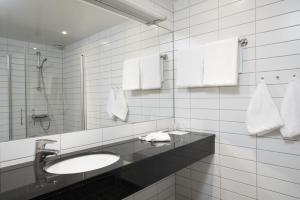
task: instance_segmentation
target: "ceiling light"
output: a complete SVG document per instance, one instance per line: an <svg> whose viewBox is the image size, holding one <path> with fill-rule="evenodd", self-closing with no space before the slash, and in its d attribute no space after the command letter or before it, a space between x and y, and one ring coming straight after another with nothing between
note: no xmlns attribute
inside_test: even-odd
<svg viewBox="0 0 300 200"><path fill-rule="evenodd" d="M102 45L106 45L110 43L111 42L107 40L103 40L101 43Z"/></svg>
<svg viewBox="0 0 300 200"><path fill-rule="evenodd" d="M64 30L61 32L63 35L67 35L68 33L68 32Z"/></svg>
<svg viewBox="0 0 300 200"><path fill-rule="evenodd" d="M35 48L34 46L33 50L37 50L36 46Z"/></svg>

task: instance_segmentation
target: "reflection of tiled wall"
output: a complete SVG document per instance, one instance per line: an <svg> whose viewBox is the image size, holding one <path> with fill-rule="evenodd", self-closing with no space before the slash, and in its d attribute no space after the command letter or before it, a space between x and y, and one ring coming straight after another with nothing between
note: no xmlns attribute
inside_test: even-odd
<svg viewBox="0 0 300 200"><path fill-rule="evenodd" d="M26 139L0 143L0 168L26 162L32 161L34 157L35 140L40 139L50 139L55 140L58 142L47 147L54 149L59 149L62 154L76 151L84 149L108 144L119 141L135 138L148 132L159 130L167 129L173 125L173 118L170 119L166 119L118 126L114 127L110 127L85 131L81 131L56 135L47 136L36 138L30 138ZM175 200L175 176L172 175L164 179L127 198L129 200L146 200L150 199L165 200ZM29 182L34 180L21 180L17 183L7 184L0 184L0 187L5 185L6 188L1 188L1 191L21 187L23 183L27 184ZM18 180L18 177L12 177L12 180ZM32 171L28 171L28 173L33 173Z"/></svg>
<svg viewBox="0 0 300 200"><path fill-rule="evenodd" d="M260 137L249 136L245 126L245 113L252 93L261 76L265 79L275 102L279 107L285 91L287 83L291 81L293 73L300 77L299 64L300 56L300 4L299 0L175 0L174 26L175 30L175 69L177 60L176 53L178 49L234 36L246 37L249 41L248 47L243 48L243 67L241 71L239 87L219 87L187 89L176 89L175 93L176 119L178 123L185 124L185 127L196 130L212 132L217 134L216 145L216 154L181 171L176 177L176 199L181 200L191 199L230 200L295 200L300 199L300 141L291 141L282 139L279 131ZM276 79L277 74L280 78Z"/></svg>
<svg viewBox="0 0 300 200"><path fill-rule="evenodd" d="M25 49L23 43L21 42L5 39L7 38L0 38L0 142L8 140L9 136L9 111L8 107L9 103L8 90L8 80L7 55L10 55L11 59L12 81L11 79L12 87L12 104L13 108L12 112L13 124L13 139L19 139L25 137L25 113L24 111L23 125L21 125L21 109L25 110L25 88L24 84L25 76Z"/></svg>
<svg viewBox="0 0 300 200"><path fill-rule="evenodd" d="M62 133L63 123L63 104L62 81L62 50L57 49L53 47L45 45L34 44L30 43L27 52L27 73L28 81L27 79L28 88L27 92L28 112L28 135L32 137L33 136L39 136L51 134L55 134ZM48 109L49 111L51 121L49 130L45 131L42 129L39 123L35 123L31 117L34 113L33 110L35 110L35 114L40 114L47 113L45 97L43 91L37 90L38 82L38 78L37 59L36 52L32 48L34 47L38 48L41 53L41 60L47 57L47 61L44 65L43 71L46 90L47 92L49 103ZM43 124L44 128L48 126L48 123L46 120Z"/></svg>
<svg viewBox="0 0 300 200"><path fill-rule="evenodd" d="M27 73L27 81L28 129L28 136L40 136L48 134L54 134L61 133L63 120L62 119L63 110L62 93L62 51L49 46L13 40L4 38L0 38L0 68L1 72L0 77L1 88L0 113L1 124L0 133L0 141L8 141L8 75L6 55L11 55L12 81L12 88L13 124L13 139L21 139L26 137L25 102L25 73ZM33 108L37 113L46 113L46 104L45 99L42 93L36 89L38 73L36 66L37 66L37 58L33 49L33 47L38 48L42 55L42 58L47 57L48 60L45 64L45 69L44 74L47 91L49 98L50 108L51 126L48 132L46 133L41 129L39 124L34 125L31 117ZM21 109L22 111L22 123L21 120Z"/></svg>
<svg viewBox="0 0 300 200"><path fill-rule="evenodd" d="M104 31L71 45L66 47L64 51L64 66L63 70L64 78L65 109L64 130L78 130L78 126L80 121L80 102L78 101L80 89L80 77L80 55L84 53L85 57L87 96L87 102L88 128L96 128L124 124L122 121L114 121L108 118L106 111L107 98L109 90L112 86L117 87L121 87L122 77L122 64L125 59L149 54L155 52L159 52L162 54L168 54L169 60L164 63L164 82L162 90L151 90L145 91L127 92L129 107L129 122L137 122L164 118L173 116L172 103L173 94L172 91L172 82L173 76L172 71L173 59L172 52L173 48L172 44L172 34L164 29L155 27L149 27L136 22L128 22ZM168 16L168 21L164 24L169 24L172 28L172 1L166 1L164 2L156 1L150 5L156 5L156 9ZM73 105L76 105L75 110Z"/></svg>

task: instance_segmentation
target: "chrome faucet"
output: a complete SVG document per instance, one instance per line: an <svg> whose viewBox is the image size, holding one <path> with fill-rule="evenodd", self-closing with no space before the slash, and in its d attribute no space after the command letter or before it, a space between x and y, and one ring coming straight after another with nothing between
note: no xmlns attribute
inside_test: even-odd
<svg viewBox="0 0 300 200"><path fill-rule="evenodd" d="M52 144L56 142L58 142L54 140L43 139L39 140L36 140L36 148L35 161L40 163L45 161L46 158L51 155L58 155L59 151L54 149L47 149L45 148L47 144Z"/></svg>

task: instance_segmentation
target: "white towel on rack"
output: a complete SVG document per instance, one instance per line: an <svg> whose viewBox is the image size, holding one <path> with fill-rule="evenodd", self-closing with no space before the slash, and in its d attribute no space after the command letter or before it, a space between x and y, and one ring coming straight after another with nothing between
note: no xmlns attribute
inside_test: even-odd
<svg viewBox="0 0 300 200"><path fill-rule="evenodd" d="M115 94L115 90L112 88L111 88L108 95L107 104L107 113L110 119L114 119L114 117L115 117L113 113L112 112L114 104L115 106L115 101L116 97Z"/></svg>
<svg viewBox="0 0 300 200"><path fill-rule="evenodd" d="M261 81L257 87L252 97L247 111L246 118L247 128L250 134L253 135L262 135L271 132L276 129L280 128L283 124L280 114L272 98L264 81Z"/></svg>
<svg viewBox="0 0 300 200"><path fill-rule="evenodd" d="M140 59L138 58L134 58L126 60L123 63L123 80L122 82L123 90L136 90L140 89Z"/></svg>
<svg viewBox="0 0 300 200"><path fill-rule="evenodd" d="M281 106L281 114L284 124L282 128L280 130L283 137L290 138L300 135L300 103L299 105L300 99L300 79L296 78L296 79L289 83Z"/></svg>
<svg viewBox="0 0 300 200"><path fill-rule="evenodd" d="M112 114L118 118L124 121L125 121L128 113L128 107L127 100L126 98L123 90L119 89L117 92L116 97L112 110Z"/></svg>
<svg viewBox="0 0 300 200"><path fill-rule="evenodd" d="M239 41L237 37L214 42L205 45L204 56L204 67L203 84L206 86L230 86L238 84L238 73L240 61L239 60L240 55L239 50Z"/></svg>
<svg viewBox="0 0 300 200"><path fill-rule="evenodd" d="M188 87L199 87L203 86L203 48L204 47L200 46L199 47L195 47L187 49L183 49L178 51L177 69L176 86L181 88Z"/></svg>
<svg viewBox="0 0 300 200"><path fill-rule="evenodd" d="M151 55L150 55L140 58L140 62L141 80L141 89L145 90L152 89L160 89L162 86L162 84L161 67L162 69L160 55L159 53Z"/></svg>

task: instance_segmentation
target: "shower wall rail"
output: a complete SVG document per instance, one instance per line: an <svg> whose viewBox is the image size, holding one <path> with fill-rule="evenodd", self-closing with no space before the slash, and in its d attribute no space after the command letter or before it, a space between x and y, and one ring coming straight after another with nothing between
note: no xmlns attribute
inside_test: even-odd
<svg viewBox="0 0 300 200"><path fill-rule="evenodd" d="M87 130L87 123L86 106L86 80L85 65L85 59L84 55L81 55L80 65L81 69L81 77L80 79L81 83L80 87L81 99L81 129L83 130Z"/></svg>
<svg viewBox="0 0 300 200"><path fill-rule="evenodd" d="M13 132L12 115L12 77L11 60L11 56L9 55L7 55L7 62L8 78L8 107L9 123L9 140L12 140L13 138Z"/></svg>

